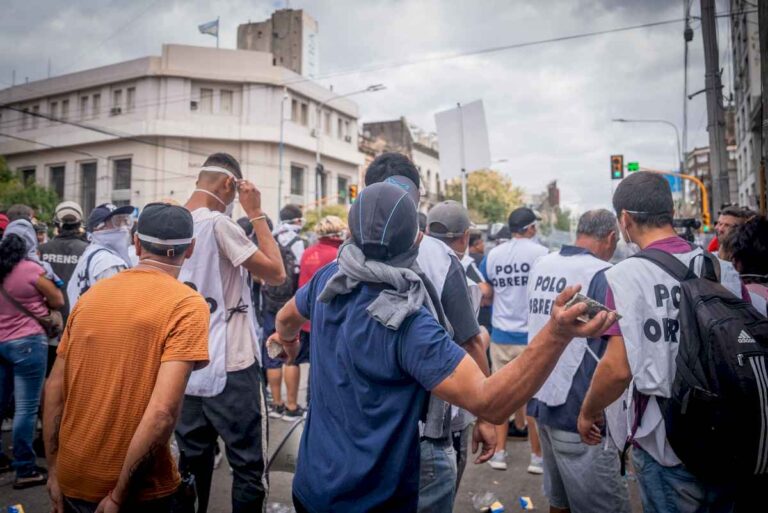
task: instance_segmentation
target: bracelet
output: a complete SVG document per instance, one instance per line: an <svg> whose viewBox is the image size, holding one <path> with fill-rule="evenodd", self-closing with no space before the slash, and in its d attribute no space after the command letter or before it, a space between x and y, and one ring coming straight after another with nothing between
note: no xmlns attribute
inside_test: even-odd
<svg viewBox="0 0 768 513"><path fill-rule="evenodd" d="M249 220L249 223L254 223L255 221L264 220L267 218L266 214L263 214L263 215L253 218Z"/></svg>
<svg viewBox="0 0 768 513"><path fill-rule="evenodd" d="M113 489L112 491L111 489L107 496L108 498L108 499L120 508L122 508L122 504L116 501L112 496Z"/></svg>

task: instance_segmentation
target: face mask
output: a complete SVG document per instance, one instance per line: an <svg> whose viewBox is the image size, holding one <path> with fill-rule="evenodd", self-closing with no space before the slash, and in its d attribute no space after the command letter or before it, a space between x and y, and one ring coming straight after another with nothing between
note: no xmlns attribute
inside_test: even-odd
<svg viewBox="0 0 768 513"><path fill-rule="evenodd" d="M181 269L183 267L180 265L176 265L163 262L159 261L149 258L145 258L141 260L140 259L140 263L146 265L153 265L157 264L161 266L162 267L168 267L177 269ZM147 263L152 261L152 264Z"/></svg>
<svg viewBox="0 0 768 513"><path fill-rule="evenodd" d="M234 208L235 198L231 203L227 204L220 198L215 194L207 190L198 188L193 191L196 192L201 192L206 194L212 197L218 201L224 208L224 214L231 218Z"/></svg>
<svg viewBox="0 0 768 513"><path fill-rule="evenodd" d="M131 260L128 251L130 244L130 230L123 228L104 230L93 232L91 236L92 241L109 249L116 253L130 266Z"/></svg>
<svg viewBox="0 0 768 513"><path fill-rule="evenodd" d="M623 239L626 245L628 256L632 256L640 252L641 248L636 243L632 242L627 229L626 226L622 225L620 230L622 239Z"/></svg>

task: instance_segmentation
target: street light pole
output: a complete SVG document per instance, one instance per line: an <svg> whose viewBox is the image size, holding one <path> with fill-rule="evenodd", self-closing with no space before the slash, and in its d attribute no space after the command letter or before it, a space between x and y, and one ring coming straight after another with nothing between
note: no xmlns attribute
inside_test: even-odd
<svg viewBox="0 0 768 513"><path fill-rule="evenodd" d="M684 163L682 153L680 135L678 127L673 123L669 121L660 119L632 119L618 118L612 120L613 122L626 123L651 123L664 124L673 128L675 132L678 163L678 169L681 173L685 171Z"/></svg>
<svg viewBox="0 0 768 513"><path fill-rule="evenodd" d="M315 192L316 206L320 215L322 211L321 186L321 179L324 172L321 162L321 148L320 144L321 124L321 117L323 108L334 101L352 96L369 92L374 92L384 90L385 86L381 84L375 84L369 86L364 89L351 92L336 96L326 100L319 104L317 108L315 128L316 148L315 184L316 190Z"/></svg>
<svg viewBox="0 0 768 513"><path fill-rule="evenodd" d="M278 192L278 214L282 207L284 175L283 168L284 144L285 107L285 103L288 99L287 89L284 88L280 111L280 130L279 153L279 169Z"/></svg>

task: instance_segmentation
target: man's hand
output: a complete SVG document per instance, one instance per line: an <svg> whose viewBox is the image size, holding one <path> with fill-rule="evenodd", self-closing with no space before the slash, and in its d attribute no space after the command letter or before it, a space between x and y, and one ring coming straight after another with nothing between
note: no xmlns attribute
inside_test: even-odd
<svg viewBox="0 0 768 513"><path fill-rule="evenodd" d="M579 416L577 422L577 428L583 442L589 445L596 445L600 443L602 439L601 429L605 422L603 414L601 413L595 418L589 418L585 416L583 410Z"/></svg>
<svg viewBox="0 0 768 513"><path fill-rule="evenodd" d="M48 478L47 485L48 492L51 503L51 513L64 513L63 495L58 484L56 473L51 473Z"/></svg>
<svg viewBox="0 0 768 513"><path fill-rule="evenodd" d="M120 507L109 495L102 499L98 505L95 513L119 513Z"/></svg>
<svg viewBox="0 0 768 513"><path fill-rule="evenodd" d="M494 454L496 446L496 431L494 425L478 419L473 429L472 442L472 454L476 454L482 443L482 450L475 460L474 464L480 464L489 460Z"/></svg>
<svg viewBox="0 0 768 513"><path fill-rule="evenodd" d="M263 215L261 208L261 192L256 188L254 184L246 180L239 180L237 183L237 187L239 195L239 201L249 219L252 219Z"/></svg>
<svg viewBox="0 0 768 513"><path fill-rule="evenodd" d="M268 353L273 358L277 358L282 360L287 364L293 363L293 362L298 355L300 348L300 341L299 336L292 340L287 340L283 339L275 332L266 340ZM273 352L277 352L271 348L280 346L281 350L276 356L273 356Z"/></svg>
<svg viewBox="0 0 768 513"><path fill-rule="evenodd" d="M588 306L583 302L566 309L564 305L580 291L581 285L569 286L562 292L556 298L551 317L548 323L552 334L557 340L564 344L577 337L597 337L603 334L616 320L616 314L603 311L587 323L577 320L579 316L586 312Z"/></svg>

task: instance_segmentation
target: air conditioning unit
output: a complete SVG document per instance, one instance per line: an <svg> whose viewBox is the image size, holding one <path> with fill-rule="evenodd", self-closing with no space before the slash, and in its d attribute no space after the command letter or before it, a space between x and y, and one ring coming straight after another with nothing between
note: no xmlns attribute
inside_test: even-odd
<svg viewBox="0 0 768 513"><path fill-rule="evenodd" d="M110 115L115 116L115 115L119 115L123 112L122 111L121 107L112 107L110 110Z"/></svg>
<svg viewBox="0 0 768 513"><path fill-rule="evenodd" d="M344 138L345 142L349 142L348 143L352 141L352 137L350 135L346 135Z"/></svg>
<svg viewBox="0 0 768 513"><path fill-rule="evenodd" d="M198 106L199 102L197 101L190 101L190 109L194 111L197 110L198 110Z"/></svg>
<svg viewBox="0 0 768 513"><path fill-rule="evenodd" d="M311 133L310 131L311 137L317 137L317 133L316 129L311 129Z"/></svg>

